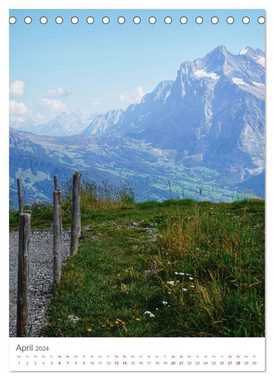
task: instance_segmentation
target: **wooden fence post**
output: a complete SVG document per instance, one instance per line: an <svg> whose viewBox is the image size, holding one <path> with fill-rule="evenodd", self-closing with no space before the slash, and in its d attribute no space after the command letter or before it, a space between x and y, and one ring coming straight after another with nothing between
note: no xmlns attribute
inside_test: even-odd
<svg viewBox="0 0 274 380"><path fill-rule="evenodd" d="M29 260L31 232L31 214L20 214L19 235L18 265L18 272L17 295L17 337L26 337L28 334L28 293L29 271Z"/></svg>
<svg viewBox="0 0 274 380"><path fill-rule="evenodd" d="M58 176L54 175L54 190L57 191L58 191L58 199L59 205L60 211L59 209L60 223L60 231L62 235L63 226L62 228L62 206L61 208L62 203L61 190L60 192Z"/></svg>
<svg viewBox="0 0 274 380"><path fill-rule="evenodd" d="M54 190L56 191L60 190L59 187L59 185L58 176L54 175Z"/></svg>
<svg viewBox="0 0 274 380"><path fill-rule="evenodd" d="M70 254L74 256L77 252L79 243L79 239L81 235L81 225L80 204L80 173L76 171L73 176L72 200L72 210L71 231L71 241Z"/></svg>
<svg viewBox="0 0 274 380"><path fill-rule="evenodd" d="M54 191L53 194L53 283L55 287L60 281L61 275L61 237L60 214L60 205L59 201L60 197L60 191Z"/></svg>
<svg viewBox="0 0 274 380"><path fill-rule="evenodd" d="M17 181L18 197L18 205L20 215L22 212L23 214L23 204L22 187L22 182L20 178L18 178Z"/></svg>

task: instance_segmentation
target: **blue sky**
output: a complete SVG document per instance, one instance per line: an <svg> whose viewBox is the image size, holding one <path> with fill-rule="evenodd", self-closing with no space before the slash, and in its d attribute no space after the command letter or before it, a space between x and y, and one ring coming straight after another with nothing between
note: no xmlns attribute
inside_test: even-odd
<svg viewBox="0 0 274 380"><path fill-rule="evenodd" d="M208 10L204 11L194 10L151 11L129 10L97 10L93 11L85 10L14 10L9 13L17 18L16 24L10 26L10 46L11 120L21 121L32 119L36 122L47 121L63 111L80 110L86 118L92 113L103 112L115 108L125 108L128 104L139 101L144 93L150 92L162 80L175 78L178 67L184 61L202 57L218 45L224 45L233 53L238 53L242 48L249 46L265 50L265 26L258 23L257 18L265 14L263 10ZM155 16L158 21L152 26L147 22L148 16ZM210 18L215 15L220 19L218 25L211 25ZM187 16L189 21L185 26L179 23L180 16ZM198 26L194 21L196 16L203 16L204 23ZM63 25L57 25L54 20L56 16L62 16L64 20ZM226 24L226 17L232 15L235 19L234 25ZM137 14L143 20L139 25L135 25L132 20ZM90 14L95 18L94 24L88 25L85 21ZM173 22L168 25L162 21L165 16L172 16ZM110 23L105 25L101 22L102 16L110 16ZM250 16L250 24L244 25L241 21L243 16ZM39 19L42 15L48 18L47 25L41 25ZM125 24L119 25L116 19L123 15L126 19ZM29 26L23 22L25 16L30 16L33 20ZM80 21L75 25L70 23L71 16L77 16Z"/></svg>

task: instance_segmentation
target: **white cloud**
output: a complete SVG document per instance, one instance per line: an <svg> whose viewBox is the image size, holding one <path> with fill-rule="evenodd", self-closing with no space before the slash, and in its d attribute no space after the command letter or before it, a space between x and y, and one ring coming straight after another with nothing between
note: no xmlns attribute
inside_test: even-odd
<svg viewBox="0 0 274 380"><path fill-rule="evenodd" d="M23 96L24 94L24 82L21 80L15 80L10 83L10 94L12 95L19 96Z"/></svg>
<svg viewBox="0 0 274 380"><path fill-rule="evenodd" d="M55 89L51 89L46 91L44 95L45 98L56 98L63 97L67 96L71 94L71 90L62 88L57 88Z"/></svg>
<svg viewBox="0 0 274 380"><path fill-rule="evenodd" d="M41 105L45 108L53 112L67 112L68 110L68 108L66 104L64 103L59 99L54 98L50 98L44 97L41 102Z"/></svg>
<svg viewBox="0 0 274 380"><path fill-rule="evenodd" d="M71 91L67 89L61 88L56 88L54 89L50 89L45 92L41 102L42 107L46 108L46 109L56 113L62 112L66 112L68 111L68 107L67 106L63 101L58 98L61 98L67 96L71 94Z"/></svg>
<svg viewBox="0 0 274 380"><path fill-rule="evenodd" d="M31 114L31 112L27 106L24 103L15 101L16 100L10 100L9 105L10 118L11 122L20 123L24 122Z"/></svg>
<svg viewBox="0 0 274 380"><path fill-rule="evenodd" d="M39 123L44 121L44 116L38 113L34 113L31 109L22 102L18 102L14 100L10 100L9 105L10 123L11 121L12 126L19 126L24 123L28 122L33 123Z"/></svg>
<svg viewBox="0 0 274 380"><path fill-rule="evenodd" d="M121 93L119 96L120 101L121 101L125 104L130 105L128 104L138 103L140 102L145 94L144 90L142 89L143 88L139 86L129 92Z"/></svg>
<svg viewBox="0 0 274 380"><path fill-rule="evenodd" d="M100 105L100 103L96 101L90 103L91 107L96 107Z"/></svg>

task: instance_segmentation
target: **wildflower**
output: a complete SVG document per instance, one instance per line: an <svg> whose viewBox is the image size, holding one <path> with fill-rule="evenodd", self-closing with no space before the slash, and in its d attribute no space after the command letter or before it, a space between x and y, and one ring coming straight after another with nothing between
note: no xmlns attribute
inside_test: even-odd
<svg viewBox="0 0 274 380"><path fill-rule="evenodd" d="M193 277L189 277L189 280L193 280Z"/></svg>
<svg viewBox="0 0 274 380"><path fill-rule="evenodd" d="M137 321L141 321L141 319L137 317L134 319Z"/></svg>
<svg viewBox="0 0 274 380"><path fill-rule="evenodd" d="M68 318L68 320L72 323L76 323L81 319L77 316L73 315L69 315Z"/></svg>
<svg viewBox="0 0 274 380"><path fill-rule="evenodd" d="M190 285L191 288L194 288L194 285Z"/></svg>
<svg viewBox="0 0 274 380"><path fill-rule="evenodd" d="M115 322L116 325L122 324L123 325L126 323L122 320L117 318Z"/></svg>
<svg viewBox="0 0 274 380"><path fill-rule="evenodd" d="M90 333L94 330L91 328L87 328L86 331Z"/></svg>
<svg viewBox="0 0 274 380"><path fill-rule="evenodd" d="M185 288L183 288L183 291L186 292L188 290Z"/></svg>
<svg viewBox="0 0 274 380"><path fill-rule="evenodd" d="M158 308L154 309L158 311L159 309Z"/></svg>
<svg viewBox="0 0 274 380"><path fill-rule="evenodd" d="M162 303L163 305L167 305L169 303L166 301L162 301Z"/></svg>
<svg viewBox="0 0 274 380"><path fill-rule="evenodd" d="M170 295L171 293L169 290L168 294Z"/></svg>
<svg viewBox="0 0 274 380"><path fill-rule="evenodd" d="M184 272L180 272L179 274L180 276L184 276L186 274Z"/></svg>
<svg viewBox="0 0 274 380"><path fill-rule="evenodd" d="M179 283L181 281L177 280L176 283Z"/></svg>
<svg viewBox="0 0 274 380"><path fill-rule="evenodd" d="M174 281L167 281L167 285L168 284L173 286L174 285Z"/></svg>
<svg viewBox="0 0 274 380"><path fill-rule="evenodd" d="M148 317L154 318L155 316L152 312L148 311L145 311L144 314L150 316Z"/></svg>
<svg viewBox="0 0 274 380"><path fill-rule="evenodd" d="M180 274L178 272L174 272L175 276L176 275Z"/></svg>

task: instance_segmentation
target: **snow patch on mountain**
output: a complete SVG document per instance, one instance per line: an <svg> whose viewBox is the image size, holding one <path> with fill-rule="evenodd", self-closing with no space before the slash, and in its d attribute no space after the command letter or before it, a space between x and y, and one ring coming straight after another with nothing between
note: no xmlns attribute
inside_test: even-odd
<svg viewBox="0 0 274 380"><path fill-rule="evenodd" d="M247 86L249 85L240 78L236 77L234 77L233 79L232 77L232 81L234 84Z"/></svg>
<svg viewBox="0 0 274 380"><path fill-rule="evenodd" d="M265 84L264 83L260 83L258 82L252 81L253 85L258 87L262 87L265 88Z"/></svg>
<svg viewBox="0 0 274 380"><path fill-rule="evenodd" d="M260 58L256 59L256 62L264 67L265 67L265 57L258 57Z"/></svg>
<svg viewBox="0 0 274 380"><path fill-rule="evenodd" d="M258 64L263 65L261 66L265 67L265 54L259 49L255 49L248 47L246 47L240 51L240 55L244 55L253 60Z"/></svg>
<svg viewBox="0 0 274 380"><path fill-rule="evenodd" d="M219 75L213 72L208 72L203 69L198 69L194 71L194 76L200 78L208 78L216 80L217 80L221 77Z"/></svg>
<svg viewBox="0 0 274 380"><path fill-rule="evenodd" d="M246 55L244 54L248 53L249 48L245 48L239 51L241 52L238 54L242 55Z"/></svg>
<svg viewBox="0 0 274 380"><path fill-rule="evenodd" d="M237 85L243 90L248 92L260 98L264 98L265 92L265 87L263 83L255 82L256 81L251 81L251 84L246 83L243 79L237 77L233 77L232 80L233 83Z"/></svg>

